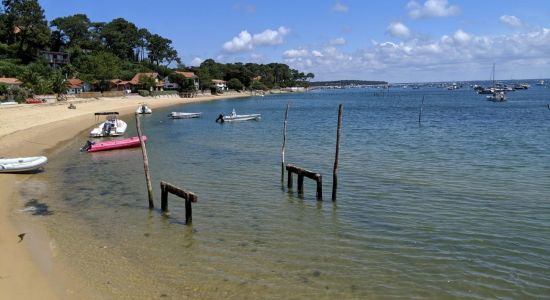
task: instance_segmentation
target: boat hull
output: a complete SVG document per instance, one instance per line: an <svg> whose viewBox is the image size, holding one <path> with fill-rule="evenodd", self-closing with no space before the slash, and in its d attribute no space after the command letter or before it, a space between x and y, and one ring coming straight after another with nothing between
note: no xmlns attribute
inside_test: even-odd
<svg viewBox="0 0 550 300"><path fill-rule="evenodd" d="M111 150L131 148L140 146L140 142L139 137L135 137L127 138L128 139L115 140L92 143L87 152L92 152L107 151ZM147 137L143 136L144 143L147 141Z"/></svg>
<svg viewBox="0 0 550 300"><path fill-rule="evenodd" d="M33 171L41 167L48 162L47 157L43 156L39 156L37 157L28 157L18 158L4 159L0 159L0 173L11 173L26 172Z"/></svg>
<svg viewBox="0 0 550 300"><path fill-rule="evenodd" d="M223 118L224 122L231 122L244 121L255 120L259 120L261 116L260 114L251 114L249 115L234 115L224 116Z"/></svg>
<svg viewBox="0 0 550 300"><path fill-rule="evenodd" d="M201 114L203 113L195 113L177 112L172 112L169 116L173 119L182 119L197 118L201 117Z"/></svg>
<svg viewBox="0 0 550 300"><path fill-rule="evenodd" d="M127 126L126 122L118 119L117 120L113 122L109 121L104 122L100 124L90 132L90 137L101 137L116 136L120 136L124 134L126 130ZM111 130L107 132L106 132L104 128L106 123L110 123L113 125Z"/></svg>

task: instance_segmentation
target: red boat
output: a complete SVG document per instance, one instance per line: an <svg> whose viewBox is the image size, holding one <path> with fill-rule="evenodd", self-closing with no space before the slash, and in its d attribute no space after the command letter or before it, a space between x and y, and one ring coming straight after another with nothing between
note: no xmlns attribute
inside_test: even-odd
<svg viewBox="0 0 550 300"><path fill-rule="evenodd" d="M81 151L93 152L110 150L127 148L136 147L140 146L140 142L139 137L135 137L106 141L97 142L87 141L86 145L81 148ZM143 136L144 143L147 141L147 137Z"/></svg>

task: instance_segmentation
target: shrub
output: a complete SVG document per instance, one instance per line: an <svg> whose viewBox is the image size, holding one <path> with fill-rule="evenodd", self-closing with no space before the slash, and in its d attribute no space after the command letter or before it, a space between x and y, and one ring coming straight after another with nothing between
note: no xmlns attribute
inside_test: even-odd
<svg viewBox="0 0 550 300"><path fill-rule="evenodd" d="M151 96L150 95L150 91L146 90L138 90L138 94L143 97Z"/></svg>
<svg viewBox="0 0 550 300"><path fill-rule="evenodd" d="M231 78L227 83L228 88L231 89L238 91L240 91L244 89L244 86L239 79L235 78Z"/></svg>

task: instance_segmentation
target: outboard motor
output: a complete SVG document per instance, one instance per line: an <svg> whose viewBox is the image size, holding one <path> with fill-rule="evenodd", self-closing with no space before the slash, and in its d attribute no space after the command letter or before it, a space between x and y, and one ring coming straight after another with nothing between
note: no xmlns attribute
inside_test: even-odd
<svg viewBox="0 0 550 300"><path fill-rule="evenodd" d="M104 135L109 136L113 126L114 125L109 122L105 122L103 127L103 131Z"/></svg>
<svg viewBox="0 0 550 300"><path fill-rule="evenodd" d="M223 114L219 114L218 119L217 117L216 122L217 124L219 120L220 123L224 123L224 116Z"/></svg>
<svg viewBox="0 0 550 300"><path fill-rule="evenodd" d="M88 151L95 142L93 142L89 140L86 143L80 150L82 152Z"/></svg>

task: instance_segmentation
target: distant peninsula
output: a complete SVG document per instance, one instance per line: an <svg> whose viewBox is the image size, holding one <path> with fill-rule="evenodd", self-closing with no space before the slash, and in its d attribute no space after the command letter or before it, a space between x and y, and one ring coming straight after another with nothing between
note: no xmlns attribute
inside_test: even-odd
<svg viewBox="0 0 550 300"><path fill-rule="evenodd" d="M385 81L381 81L359 80L336 80L334 81L319 81L311 82L309 83L311 87L335 86L348 86L367 85L386 85L389 83Z"/></svg>

